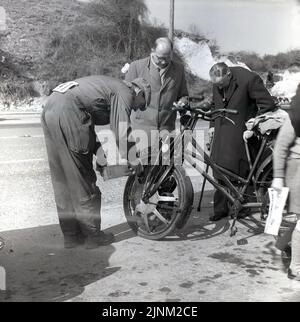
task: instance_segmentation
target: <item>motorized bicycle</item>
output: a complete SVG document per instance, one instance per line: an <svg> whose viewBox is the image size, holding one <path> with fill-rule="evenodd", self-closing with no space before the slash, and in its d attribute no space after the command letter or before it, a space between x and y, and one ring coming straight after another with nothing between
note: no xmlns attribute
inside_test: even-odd
<svg viewBox="0 0 300 322"><path fill-rule="evenodd" d="M277 131L269 131L263 135L256 133L260 140L260 147L255 157L252 159L246 142L245 147L247 153L250 171L246 179L221 167L214 162L201 144L194 138L193 134L198 120L212 121L220 117L232 121L228 116L238 114L236 110L222 109L210 111L205 111L200 108L180 108L174 107L173 111L189 111L181 119L181 126L180 133L171 139L167 136L161 139L159 148L154 157L148 155L143 159L144 169L139 175L135 174L130 175L126 183L123 199L124 212L129 225L139 236L153 240L159 240L184 227L193 209L194 193L192 183L186 173L184 164L188 164L195 168L203 177L226 196L230 205L231 215L233 219L230 231L231 236L236 235L237 229L235 225L240 213L248 209L255 209L260 211L262 221L268 212L268 190L273 180L272 159L272 150ZM224 184L219 184L205 169L203 163L207 165L215 172ZM166 151L169 163L164 163ZM154 162L149 163L150 158ZM181 163L175 162L181 159Z"/></svg>

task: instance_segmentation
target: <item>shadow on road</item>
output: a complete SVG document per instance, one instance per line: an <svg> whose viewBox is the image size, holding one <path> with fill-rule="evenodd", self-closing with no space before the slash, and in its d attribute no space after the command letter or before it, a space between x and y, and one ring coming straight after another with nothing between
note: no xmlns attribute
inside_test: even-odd
<svg viewBox="0 0 300 322"><path fill-rule="evenodd" d="M180 239L189 240L203 240L213 238L223 234L229 231L231 224L231 219L227 217L215 222L210 222L209 217L213 212L213 191L206 191L203 198L201 210L199 213L197 210L200 193L195 194L193 210L186 224L182 229L177 231L175 235L165 238L165 240L176 240ZM264 227L261 222L251 215L246 218L242 218L238 219L238 224L243 226L247 229L247 233L251 234L243 237L241 241L246 244L248 239L263 233Z"/></svg>
<svg viewBox="0 0 300 322"><path fill-rule="evenodd" d="M209 221L209 217L213 212L213 206L212 202L213 198L213 191L206 191L203 198L201 210L199 213L197 210L200 193L196 193L194 197L194 205L193 210L187 222L183 228L177 231L175 235L164 238L169 241L181 239L186 240L200 240L209 239L225 233L230 228L230 224L229 219L225 218L219 221L213 222Z"/></svg>
<svg viewBox="0 0 300 322"><path fill-rule="evenodd" d="M61 301L70 299L81 294L86 286L118 271L121 267L109 267L109 259L116 249L113 245L98 248L94 250L86 250L82 247L68 250L62 247L62 234L58 225L52 225L6 232L2 232L1 235L5 242L5 246L0 252L0 266L3 266L6 272L6 291L0 291L0 302L4 301ZM119 232L120 234L117 240L121 240L126 238L130 238L129 232L124 234L121 233L124 228L120 225L109 230Z"/></svg>
<svg viewBox="0 0 300 322"><path fill-rule="evenodd" d="M118 242L132 238L137 236L129 226L127 223L123 223L115 226L113 226L105 230L106 232L110 232L114 234L115 238L115 242Z"/></svg>

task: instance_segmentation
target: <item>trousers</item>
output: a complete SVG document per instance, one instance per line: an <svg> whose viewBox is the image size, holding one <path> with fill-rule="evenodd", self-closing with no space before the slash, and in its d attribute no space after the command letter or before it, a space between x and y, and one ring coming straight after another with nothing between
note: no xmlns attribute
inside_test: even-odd
<svg viewBox="0 0 300 322"><path fill-rule="evenodd" d="M96 184L96 174L93 168L93 154L96 144L96 135L91 118L86 112L72 107L70 103L67 108L63 103L54 103L46 105L42 114L41 121L44 134L49 165L55 200L60 226L64 235L72 236L80 234L84 236L92 236L99 233L101 226L101 219L100 215L101 205L101 193Z"/></svg>

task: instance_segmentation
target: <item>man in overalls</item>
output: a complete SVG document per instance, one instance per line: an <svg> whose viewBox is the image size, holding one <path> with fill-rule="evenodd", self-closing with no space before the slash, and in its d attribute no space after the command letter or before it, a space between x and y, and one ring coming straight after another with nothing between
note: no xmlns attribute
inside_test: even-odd
<svg viewBox="0 0 300 322"><path fill-rule="evenodd" d="M110 124L111 130L114 132L121 157L128 160L128 139L131 131L130 122L131 110L145 109L150 98L150 86L142 79L136 79L130 83L126 83L120 80L105 76L88 76L74 81L62 84L55 88L49 98L42 114L42 125L44 133L56 205L60 224L64 237L64 248L73 248L84 242L88 249L111 243L113 239L113 234L106 234L100 230L101 220L100 216L101 200L101 193L96 184L96 174L93 168L93 155L97 153L98 145L94 126Z"/></svg>

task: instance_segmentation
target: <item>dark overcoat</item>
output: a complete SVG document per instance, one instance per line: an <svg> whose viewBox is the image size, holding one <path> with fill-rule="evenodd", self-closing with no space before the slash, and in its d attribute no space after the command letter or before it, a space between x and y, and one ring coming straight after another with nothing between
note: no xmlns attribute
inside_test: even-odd
<svg viewBox="0 0 300 322"><path fill-rule="evenodd" d="M241 67L230 67L232 75L228 89L220 90L217 86L213 85L213 109L217 109L224 108L238 110L238 115L227 115L235 122L235 126L229 121L223 118L220 118L210 125L215 127L215 132L212 153L213 160L220 166L242 176L246 176L249 169L243 137L243 134L246 129L245 123L251 118L269 111L275 110L276 106L274 101L267 89L265 87L263 81L258 74Z"/></svg>

